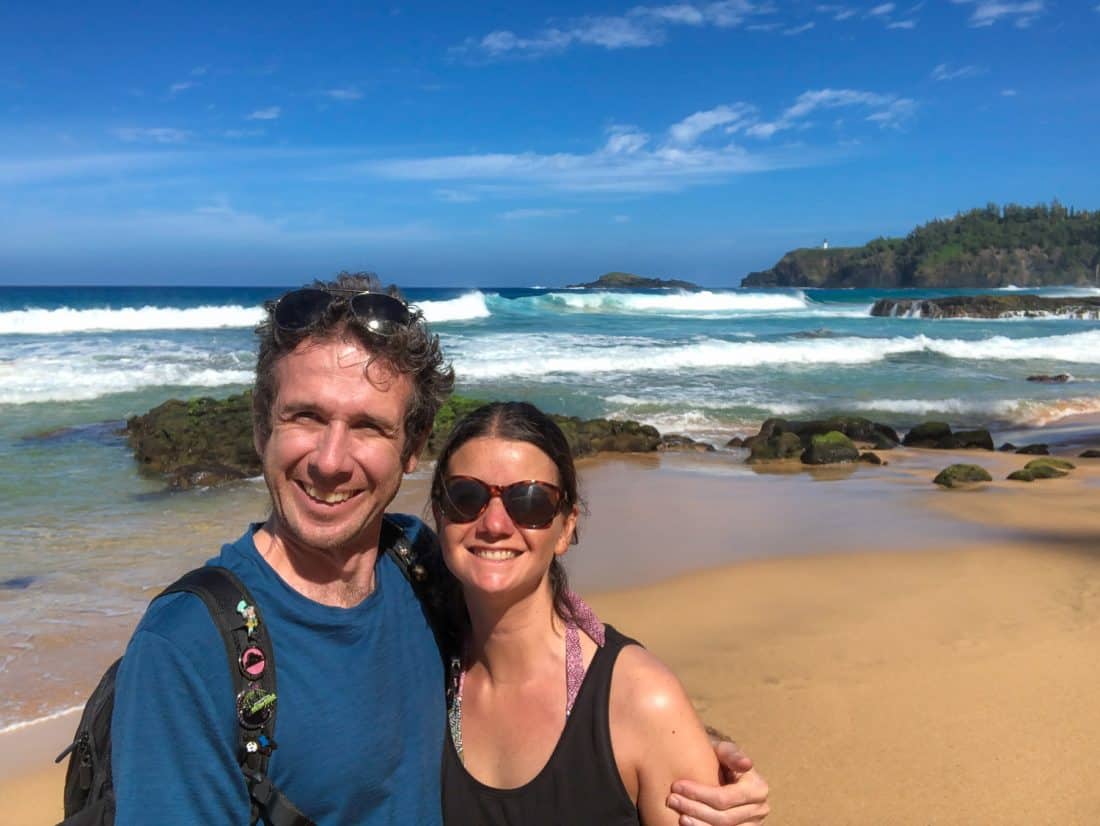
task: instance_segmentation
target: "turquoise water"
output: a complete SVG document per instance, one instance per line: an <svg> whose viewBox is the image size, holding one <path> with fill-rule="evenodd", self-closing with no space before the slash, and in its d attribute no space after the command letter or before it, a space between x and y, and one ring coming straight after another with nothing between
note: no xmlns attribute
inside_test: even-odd
<svg viewBox="0 0 1100 826"><path fill-rule="evenodd" d="M769 415L808 417L833 412L857 412L902 428L929 417L1008 432L1054 424L1070 414L1100 412L1100 322L1065 318L937 321L870 317L869 308L878 297L929 298L952 291L820 290L708 290L696 293L645 291L619 293L539 289L452 288L407 290L438 332L458 374L458 391L477 397L528 399L553 412L639 419L665 432L681 432L719 444L754 430ZM254 361L252 328L260 317L259 303L282 292L274 288L0 288L0 674L0 728L30 712L25 704L4 708L16 674L53 675L53 647L115 645L167 568L179 568L179 554L199 562L222 536L196 539L244 515L263 517L263 487L246 485L228 492L163 496L160 481L140 477L118 431L125 419L170 398L229 394L247 387ZM1028 374L1064 372L1074 377L1067 385L1026 382ZM1064 288L1030 291L1045 295L1100 294L1100 290ZM164 536L164 525L187 525L179 535Z"/></svg>

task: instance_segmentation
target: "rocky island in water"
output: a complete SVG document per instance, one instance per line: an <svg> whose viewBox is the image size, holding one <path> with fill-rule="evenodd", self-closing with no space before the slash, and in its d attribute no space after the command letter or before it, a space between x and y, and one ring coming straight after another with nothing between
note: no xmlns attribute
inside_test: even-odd
<svg viewBox="0 0 1100 826"><path fill-rule="evenodd" d="M647 277L623 272L610 272L602 275L595 281L591 282L566 285L570 288L601 289L620 289L624 290L658 288L693 290L699 290L699 286L688 281Z"/></svg>

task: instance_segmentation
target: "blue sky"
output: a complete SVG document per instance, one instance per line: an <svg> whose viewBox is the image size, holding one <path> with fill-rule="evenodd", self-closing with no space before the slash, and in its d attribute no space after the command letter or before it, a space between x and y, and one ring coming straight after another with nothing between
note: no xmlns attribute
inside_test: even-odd
<svg viewBox="0 0 1100 826"><path fill-rule="evenodd" d="M1067 205L1100 209L1100 0L933 0L887 3L723 0L651 5L606 2L490 4L263 3L5 3L0 16L0 284L132 283L293 284L342 269L373 269L404 285L557 285L618 269L730 286L796 246L856 244L990 201L1032 203L1058 198Z"/></svg>

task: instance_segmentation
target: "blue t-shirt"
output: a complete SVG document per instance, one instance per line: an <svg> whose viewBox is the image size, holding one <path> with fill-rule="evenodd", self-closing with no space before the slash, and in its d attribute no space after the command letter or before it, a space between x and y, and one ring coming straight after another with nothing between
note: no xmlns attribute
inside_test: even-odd
<svg viewBox="0 0 1100 826"><path fill-rule="evenodd" d="M268 776L298 808L320 826L403 823L440 824L440 765L445 722L444 673L432 631L408 582L392 560L383 555L376 566L375 591L353 609L319 605L288 586L260 556L253 541L254 526L209 563L230 568L246 584L258 604L271 639L277 671L278 708L275 735L278 746L270 760ZM222 641L202 600L190 594L174 594L154 601L135 631L118 672L112 732L113 774L117 798L117 824L248 824L250 811L247 789L235 755L238 732L233 691ZM418 520L405 516L400 523L410 532L428 529Z"/></svg>

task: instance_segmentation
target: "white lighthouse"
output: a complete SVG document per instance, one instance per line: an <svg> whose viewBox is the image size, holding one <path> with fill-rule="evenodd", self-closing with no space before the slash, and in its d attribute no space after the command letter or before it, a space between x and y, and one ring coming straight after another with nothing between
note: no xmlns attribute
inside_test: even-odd
<svg viewBox="0 0 1100 826"><path fill-rule="evenodd" d="M823 240L822 249L827 250L829 247L829 243L827 238Z"/></svg>

